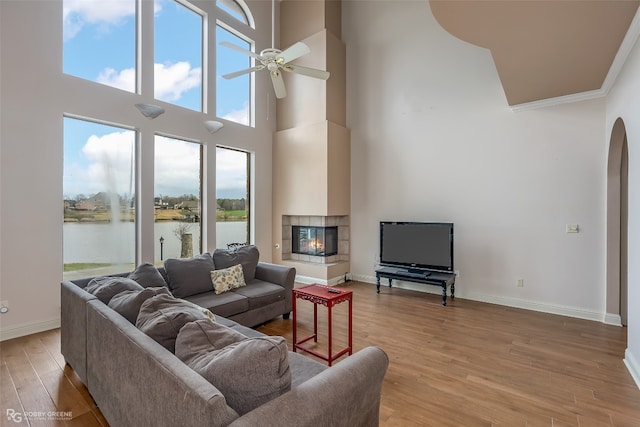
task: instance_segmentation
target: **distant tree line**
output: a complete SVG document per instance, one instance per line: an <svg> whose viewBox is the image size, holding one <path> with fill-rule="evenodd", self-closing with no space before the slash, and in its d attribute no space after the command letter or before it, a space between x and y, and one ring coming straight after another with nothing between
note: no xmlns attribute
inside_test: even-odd
<svg viewBox="0 0 640 427"><path fill-rule="evenodd" d="M246 209L246 199L243 198L239 199L235 199L221 198L217 199L218 207L226 211L237 211Z"/></svg>

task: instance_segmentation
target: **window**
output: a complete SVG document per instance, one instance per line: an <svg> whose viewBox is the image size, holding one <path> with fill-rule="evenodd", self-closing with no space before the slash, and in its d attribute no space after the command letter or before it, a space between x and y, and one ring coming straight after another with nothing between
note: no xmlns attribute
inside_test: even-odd
<svg viewBox="0 0 640 427"><path fill-rule="evenodd" d="M217 146L216 151L216 195L217 201L216 248L225 248L233 243L250 243L249 214L250 201L249 197L250 191L249 184L250 156L248 152Z"/></svg>
<svg viewBox="0 0 640 427"><path fill-rule="evenodd" d="M154 196L155 218L154 233L156 245L155 257L156 263L168 258L185 258L201 253L201 223L202 217L201 176L202 148L199 144L162 136L155 136L155 163Z"/></svg>
<svg viewBox="0 0 640 427"><path fill-rule="evenodd" d="M64 73L131 92L136 91L136 19L136 0L85 1L64 0L63 7L63 67Z"/></svg>
<svg viewBox="0 0 640 427"><path fill-rule="evenodd" d="M253 17L243 0L62 0L64 37L62 59L64 73L80 78L65 78L64 86L81 92L89 83L83 79L102 84L99 102L93 102L88 112L85 102L73 98L60 101L69 112L64 119L64 160L63 169L64 213L63 234L64 278L69 279L130 271L136 262L149 260L158 264L167 259L191 256L205 251L202 222L207 212L202 199L215 194L203 179L205 171L210 178L217 167L217 242L207 242L207 246L225 247L231 243L248 243L250 239L250 153L227 147L204 150L205 145L213 143L202 130L202 122L211 119L224 119L248 126L253 125L253 78L250 74L231 80L212 79L217 75L251 67L252 57L218 45L218 41L225 40L252 50L255 33ZM148 120L135 110L134 104L155 100L168 111L158 119ZM248 139L255 135L254 130L236 126L232 134L236 138ZM154 216L146 212L152 198L154 202ZM211 64L211 78L207 80L206 64ZM137 205L138 199L144 201L143 211ZM153 49L153 53L138 49Z"/></svg>
<svg viewBox="0 0 640 427"><path fill-rule="evenodd" d="M236 1L232 0L216 0L217 6L235 18L244 23L247 24L249 23L247 16L243 8Z"/></svg>
<svg viewBox="0 0 640 427"><path fill-rule="evenodd" d="M135 176L134 165L135 131L71 118L64 118L64 161L63 184L64 206L63 243L64 278L68 279L121 272L131 270L135 262Z"/></svg>
<svg viewBox="0 0 640 427"><path fill-rule="evenodd" d="M202 48L203 20L202 16L175 1L156 0L156 12L154 20L155 59L154 68L154 98L197 111L202 111L203 107L202 82L202 62L203 52Z"/></svg>
<svg viewBox="0 0 640 427"><path fill-rule="evenodd" d="M231 79L223 79L222 75L250 68L251 64L250 57L244 54L222 46L218 46L216 52L217 80L216 103L216 116L245 125L251 125L250 106L251 82L251 74L247 74ZM251 50L251 44L243 39L218 25L216 29L216 37L218 44L224 40L245 49Z"/></svg>

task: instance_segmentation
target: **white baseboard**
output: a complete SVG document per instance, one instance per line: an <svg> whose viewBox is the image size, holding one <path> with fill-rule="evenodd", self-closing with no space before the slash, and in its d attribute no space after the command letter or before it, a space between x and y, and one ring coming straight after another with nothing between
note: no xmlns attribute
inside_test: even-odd
<svg viewBox="0 0 640 427"><path fill-rule="evenodd" d="M635 382L637 387L640 388L640 366L637 361L637 360L627 348L625 352L625 356L624 360L623 360L627 368Z"/></svg>
<svg viewBox="0 0 640 427"><path fill-rule="evenodd" d="M322 279L306 276L296 275L295 282L303 284L319 284L327 286L335 286L339 284L344 282L344 276L339 276L328 280Z"/></svg>
<svg viewBox="0 0 640 427"><path fill-rule="evenodd" d="M3 341L16 338L49 330L59 328L61 323L60 318L53 319L42 321L32 322L6 327L0 328L0 341Z"/></svg>
<svg viewBox="0 0 640 427"><path fill-rule="evenodd" d="M545 303L530 300L471 292L465 292L462 289L456 288L456 297L477 301L530 310L601 322L604 323L615 322L613 324L620 325L620 319L616 324L613 315L606 315L601 312L588 310L576 307ZM436 286L428 286L413 283L394 280L393 287L421 292L437 294L441 294L442 290ZM376 278L371 276L357 275L353 275L353 280L376 284ZM388 281L384 278L381 282L381 287L387 286Z"/></svg>
<svg viewBox="0 0 640 427"><path fill-rule="evenodd" d="M604 320L603 318L603 323L611 325L616 326L622 327L622 320L620 314L605 313Z"/></svg>

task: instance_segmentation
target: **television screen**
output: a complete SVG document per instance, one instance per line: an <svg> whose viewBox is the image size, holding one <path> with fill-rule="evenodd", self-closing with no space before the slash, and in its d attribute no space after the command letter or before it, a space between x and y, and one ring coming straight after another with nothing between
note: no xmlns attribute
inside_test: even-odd
<svg viewBox="0 0 640 427"><path fill-rule="evenodd" d="M454 268L453 261L453 223L419 222L392 222L382 221L380 225L380 261L382 265L391 265L433 270L452 272Z"/></svg>

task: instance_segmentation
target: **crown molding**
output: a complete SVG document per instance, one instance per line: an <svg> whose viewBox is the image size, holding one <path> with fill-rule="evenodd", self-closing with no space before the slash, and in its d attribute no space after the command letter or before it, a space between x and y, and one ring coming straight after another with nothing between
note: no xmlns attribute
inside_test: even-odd
<svg viewBox="0 0 640 427"><path fill-rule="evenodd" d="M638 9L612 63L600 89L563 96L534 101L510 106L512 111L517 112L560 105L565 104L600 98L608 95L634 46L640 35L640 7Z"/></svg>

